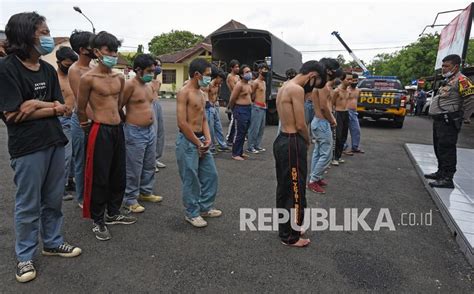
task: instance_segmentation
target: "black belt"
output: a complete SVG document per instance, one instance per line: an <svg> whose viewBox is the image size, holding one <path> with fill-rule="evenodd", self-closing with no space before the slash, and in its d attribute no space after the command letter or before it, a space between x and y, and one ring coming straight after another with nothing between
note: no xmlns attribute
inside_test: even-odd
<svg viewBox="0 0 474 294"><path fill-rule="evenodd" d="M433 120L438 121L444 121L448 118L446 117L455 118L462 117L463 115L461 111L457 111L453 112L450 112L446 113L436 114L432 115Z"/></svg>

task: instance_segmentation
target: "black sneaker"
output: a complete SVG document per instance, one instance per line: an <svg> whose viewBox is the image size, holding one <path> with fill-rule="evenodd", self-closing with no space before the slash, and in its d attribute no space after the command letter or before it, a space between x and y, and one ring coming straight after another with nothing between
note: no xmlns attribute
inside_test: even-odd
<svg viewBox="0 0 474 294"><path fill-rule="evenodd" d="M427 179L429 179L436 180L440 178L440 176L439 172L434 172L436 173L426 174L423 176Z"/></svg>
<svg viewBox="0 0 474 294"><path fill-rule="evenodd" d="M36 278L36 270L35 268L32 260L27 261L23 262L19 262L17 263L16 274L16 279L18 282L25 283L30 281Z"/></svg>
<svg viewBox="0 0 474 294"><path fill-rule="evenodd" d="M63 197L63 201L69 201L74 199L74 197L70 194L65 194Z"/></svg>
<svg viewBox="0 0 474 294"><path fill-rule="evenodd" d="M81 254L82 250L79 248L71 245L65 242L64 243L55 248L48 248L44 247L42 253L43 255L48 256L52 256L71 257L75 257Z"/></svg>
<svg viewBox="0 0 474 294"><path fill-rule="evenodd" d="M434 188L447 188L454 189L454 184L452 180L447 178L442 178L444 179L437 179L436 181L429 183L430 186Z"/></svg>
<svg viewBox="0 0 474 294"><path fill-rule="evenodd" d="M133 224L137 221L137 218L136 218L132 216L120 214L112 216L110 216L106 214L105 219L105 224L109 225L120 224L128 225Z"/></svg>
<svg viewBox="0 0 474 294"><path fill-rule="evenodd" d="M111 239L111 235L106 225L94 223L92 230L98 240L105 241L109 240Z"/></svg>

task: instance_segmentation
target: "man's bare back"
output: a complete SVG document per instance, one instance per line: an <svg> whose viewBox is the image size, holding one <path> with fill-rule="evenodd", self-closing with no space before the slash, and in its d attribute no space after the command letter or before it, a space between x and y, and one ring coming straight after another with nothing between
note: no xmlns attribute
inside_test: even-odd
<svg viewBox="0 0 474 294"><path fill-rule="evenodd" d="M105 124L116 125L120 123L119 104L121 107L121 96L124 86L124 78L121 74L113 72L107 73L100 72L99 67L96 67L85 74L81 77L79 91L79 110L82 112L86 107L88 102L91 107L93 113L94 121ZM80 113L80 120L82 122L81 116L83 113Z"/></svg>
<svg viewBox="0 0 474 294"><path fill-rule="evenodd" d="M300 133L303 137L308 144L309 142L309 138L308 131L306 127L306 123L304 121L304 91L302 87L297 84L293 81L289 81L279 89L277 96L276 102L280 120L281 124L281 131L285 133ZM297 117L298 113L303 114L301 118L304 126L306 130L298 131L297 122Z"/></svg>
<svg viewBox="0 0 474 294"><path fill-rule="evenodd" d="M147 127L151 125L154 120L153 116L152 103L155 95L151 87L150 88L147 84L141 83L136 79L131 79L125 82L123 103L126 108L126 121L127 123L142 127Z"/></svg>

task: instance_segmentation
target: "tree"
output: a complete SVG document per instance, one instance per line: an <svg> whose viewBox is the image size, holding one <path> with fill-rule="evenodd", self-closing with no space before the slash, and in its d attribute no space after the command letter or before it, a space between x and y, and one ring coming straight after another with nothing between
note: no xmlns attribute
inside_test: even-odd
<svg viewBox="0 0 474 294"><path fill-rule="evenodd" d="M408 84L411 80L433 75L434 71L439 41L439 34L430 34L421 37L415 42L408 45L399 51L391 54L384 53L376 55L376 56L368 68L375 75L385 75L398 76L403 84Z"/></svg>
<svg viewBox="0 0 474 294"><path fill-rule="evenodd" d="M137 50L137 54L143 54L144 53L144 49L142 44L139 44Z"/></svg>
<svg viewBox="0 0 474 294"><path fill-rule="evenodd" d="M177 31L173 30L168 33L162 33L161 35L153 37L149 44L148 44L150 52L155 55L159 55L166 54L178 51L192 47L200 42L205 38L201 35L194 34L188 31Z"/></svg>

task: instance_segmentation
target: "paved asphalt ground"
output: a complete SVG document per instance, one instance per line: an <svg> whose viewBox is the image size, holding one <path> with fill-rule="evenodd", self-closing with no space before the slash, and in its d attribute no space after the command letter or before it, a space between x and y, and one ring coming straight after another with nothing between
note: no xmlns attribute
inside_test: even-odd
<svg viewBox="0 0 474 294"><path fill-rule="evenodd" d="M207 228L195 229L184 221L174 146L177 129L175 122L175 102L162 101L165 113L166 145L163 161L169 166L157 173L156 192L165 197L162 204L144 204L146 209L134 226L111 226L112 240L105 242L96 241L91 231L91 222L80 217L80 210L74 202L65 202L63 208L65 216L64 232L67 241L82 248L84 253L78 258L71 259L37 256L38 278L26 285L15 282L14 235L13 228L14 188L6 143L6 128L0 124L0 212L0 293L34 292L39 293L206 292L214 293L231 292L413 292L474 293L474 271L467 262L418 176L403 147L405 142L431 144L431 125L429 119L408 117L403 130L391 128L388 124L369 122L362 124L362 144L366 154L345 158L347 162L339 167L331 168L328 177L330 184L324 196L307 192L308 207L336 208L338 225L343 223L343 208L373 208L365 220L373 228L380 208L389 208L397 231L382 230L378 232L308 232L312 242L309 248L301 249L288 248L280 244L276 232L252 232L239 230L239 209L274 207L276 182L272 152L272 144L277 130L274 126L266 128L263 146L267 148L267 153L252 156L250 160L243 162L232 161L229 153L217 155L215 160L219 171L219 189L216 205L225 212L220 219L211 219ZM433 211L432 226L399 226L402 213L425 213ZM464 126L459 143L460 147L474 148L474 125ZM225 130L228 123L221 112Z"/></svg>

